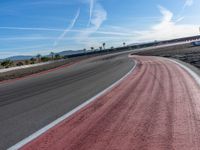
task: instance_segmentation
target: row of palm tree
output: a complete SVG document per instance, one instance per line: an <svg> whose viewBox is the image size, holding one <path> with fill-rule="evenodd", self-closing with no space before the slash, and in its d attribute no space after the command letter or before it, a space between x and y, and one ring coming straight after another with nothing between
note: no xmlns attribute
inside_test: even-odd
<svg viewBox="0 0 200 150"><path fill-rule="evenodd" d="M102 46L99 47L99 49L101 52L104 48L105 51L106 47L105 48L106 44L107 43L103 43ZM93 47L90 48L92 52L93 51L96 49ZM84 49L84 52L88 50Z"/></svg>
<svg viewBox="0 0 200 150"><path fill-rule="evenodd" d="M106 43L103 43L102 46L99 47L99 49L100 51L105 50L106 50ZM96 49L93 47L90 48L92 52L93 51ZM123 44L124 48L126 45L126 43L124 41ZM83 48L84 52L88 51L85 49L84 49ZM114 49L113 45L110 49Z"/></svg>
<svg viewBox="0 0 200 150"><path fill-rule="evenodd" d="M106 43L103 43L102 46L99 47L99 49L101 52L104 48L105 51L106 47L105 49ZM90 48L92 52L93 51L96 49L93 47ZM88 50L84 49L84 52Z"/></svg>
<svg viewBox="0 0 200 150"><path fill-rule="evenodd" d="M58 54L54 54L56 53L52 52L48 55L50 55L50 58L46 56L41 57L43 56L41 54L37 54L36 57L38 62L45 61L53 60L57 60L63 58Z"/></svg>

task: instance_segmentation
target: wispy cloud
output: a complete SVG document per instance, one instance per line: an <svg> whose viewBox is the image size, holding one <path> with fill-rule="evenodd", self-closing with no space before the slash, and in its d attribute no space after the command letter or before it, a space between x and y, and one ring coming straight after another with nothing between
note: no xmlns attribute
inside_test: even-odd
<svg viewBox="0 0 200 150"><path fill-rule="evenodd" d="M192 6L194 4L194 0L185 0L185 2L182 8L181 9L180 13L178 14L178 18L181 18L181 16L184 12L186 8Z"/></svg>
<svg viewBox="0 0 200 150"><path fill-rule="evenodd" d="M74 26L80 14L80 10L79 8L75 16L71 22L70 24L58 38L54 43L54 46L57 46L61 39L62 40L65 36Z"/></svg>
<svg viewBox="0 0 200 150"><path fill-rule="evenodd" d="M1 47L0 52L3 51L11 51L12 52L18 50L19 52L25 50L29 49L28 50L32 49L36 49L41 48L39 49L44 48L50 46L48 45L42 44L44 45L40 45L28 46L24 47L10 48L2 48Z"/></svg>
<svg viewBox="0 0 200 150"><path fill-rule="evenodd" d="M192 6L194 2L194 0L186 0L184 6L185 7Z"/></svg>
<svg viewBox="0 0 200 150"><path fill-rule="evenodd" d="M177 38L185 36L191 36L197 34L198 34L198 25L183 24L179 24L179 22L175 21L173 21L173 13L167 9L161 6L158 6L159 9L162 16L161 22L152 26L150 30L135 32L137 33L137 37L136 39L140 41L147 41L160 40L164 40L172 38Z"/></svg>
<svg viewBox="0 0 200 150"><path fill-rule="evenodd" d="M162 15L163 16L161 22L153 27L153 29L158 30L158 29L162 29L163 27L167 27L172 25L173 24L172 20L173 16L173 13L165 8L159 5L158 7L160 11L160 12Z"/></svg>
<svg viewBox="0 0 200 150"><path fill-rule="evenodd" d="M100 28L102 24L107 18L107 12L106 11L100 3L96 3L95 9L93 13L94 13L93 16L92 20L91 18L91 23L96 30Z"/></svg>
<svg viewBox="0 0 200 150"><path fill-rule="evenodd" d="M91 14L90 25L88 28L84 29L80 33L77 37L77 42L82 43L80 44L85 44L87 46L99 43L95 39L91 37L92 34L97 33L99 29L103 23L107 18L107 13L105 9L103 7L98 1L94 1L92 2L90 1L90 5L91 7L91 3L92 3L93 7L94 7L92 12L91 10ZM116 34L118 33L112 32L112 34ZM93 4L93 2L94 2L96 3ZM106 33L105 31L104 33Z"/></svg>

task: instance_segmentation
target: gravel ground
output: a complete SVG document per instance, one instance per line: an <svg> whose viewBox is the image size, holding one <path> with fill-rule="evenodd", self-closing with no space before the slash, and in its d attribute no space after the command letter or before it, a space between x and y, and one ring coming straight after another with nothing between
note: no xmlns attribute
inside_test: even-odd
<svg viewBox="0 0 200 150"><path fill-rule="evenodd" d="M177 59L183 61L192 65L200 69L200 47L194 47L190 45L192 44L183 44L185 45L171 46L163 48L153 48L140 51L135 52L134 54L138 55L153 56L159 56L171 58Z"/></svg>

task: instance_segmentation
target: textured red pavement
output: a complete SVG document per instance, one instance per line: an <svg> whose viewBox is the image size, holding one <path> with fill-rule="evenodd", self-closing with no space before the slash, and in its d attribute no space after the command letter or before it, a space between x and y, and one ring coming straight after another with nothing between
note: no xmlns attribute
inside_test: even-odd
<svg viewBox="0 0 200 150"><path fill-rule="evenodd" d="M196 150L200 149L200 87L188 73L176 64L165 59L153 57L145 57L135 56L135 59L138 60L138 64L136 68L129 77L111 91L88 105L84 108L33 141L24 146L22 149L27 150L43 149L54 150L60 149L73 150L141 150L145 149L154 150Z"/></svg>

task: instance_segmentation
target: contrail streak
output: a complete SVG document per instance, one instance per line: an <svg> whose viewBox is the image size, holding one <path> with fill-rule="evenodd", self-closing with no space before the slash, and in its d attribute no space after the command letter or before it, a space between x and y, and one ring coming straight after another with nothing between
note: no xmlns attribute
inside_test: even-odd
<svg viewBox="0 0 200 150"><path fill-rule="evenodd" d="M0 27L0 29L14 30L26 30L39 31L62 31L64 30L53 28L36 28L22 27Z"/></svg>
<svg viewBox="0 0 200 150"><path fill-rule="evenodd" d="M80 10L79 8L74 18L71 22L71 23L68 27L68 28L64 30L64 32L60 35L56 41L55 40L54 46L57 46L60 40L62 40L65 36L74 26L80 14Z"/></svg>
<svg viewBox="0 0 200 150"><path fill-rule="evenodd" d="M0 29L13 30L21 30L36 31L53 31L60 32L64 30L65 29L51 28L37 28L21 27L0 27ZM96 31L97 34L110 35L117 35L126 36L130 36L133 34L126 32L120 32L116 31L118 32L106 31ZM79 29L80 30L70 30L70 32L71 32L81 33L79 32L84 33L84 31Z"/></svg>
<svg viewBox="0 0 200 150"><path fill-rule="evenodd" d="M89 26L91 22L93 13L94 5L94 0L90 0L90 13L88 25Z"/></svg>

